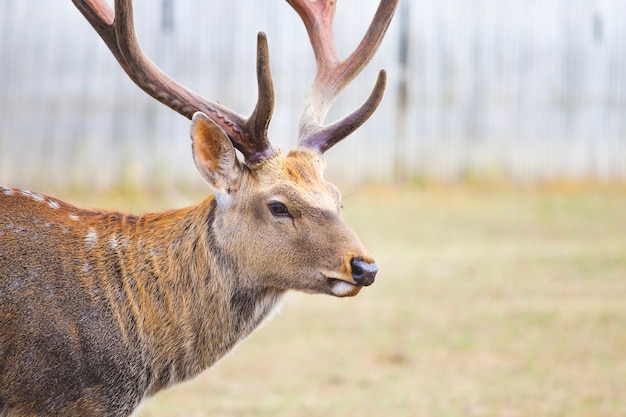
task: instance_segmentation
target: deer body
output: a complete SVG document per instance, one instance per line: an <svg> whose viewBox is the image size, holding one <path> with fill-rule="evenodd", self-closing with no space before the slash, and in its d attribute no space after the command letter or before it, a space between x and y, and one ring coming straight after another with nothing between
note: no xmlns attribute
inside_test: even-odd
<svg viewBox="0 0 626 417"><path fill-rule="evenodd" d="M193 377L216 362L258 326L275 309L286 291L294 290L340 297L352 296L373 283L378 266L352 230L340 218L340 191L323 179L323 153L364 123L381 101L385 85L385 73L381 71L372 93L360 108L332 125L323 125L324 117L336 96L367 63L378 46L399 0L383 0L362 42L346 60L337 59L331 30L335 0L287 0L302 18L312 44L318 68L301 117L299 147L285 155L272 146L266 134L275 102L266 36L259 33L257 52L258 101L255 109L247 119L186 89L162 73L142 52L134 33L130 0L115 0L115 14L103 0L73 0L133 81L152 96L191 120L192 158L214 195L194 207L138 216L82 209L37 193L0 187L0 417L47 416L129 416L143 399L175 383Z"/></svg>
<svg viewBox="0 0 626 417"><path fill-rule="evenodd" d="M91 415L96 409L100 416L128 415L144 398L172 384L190 378L212 365L257 327L275 309L287 289L344 296L357 294L362 286L354 284L350 262L356 255L368 256L355 234L339 219L339 192L318 175L321 159L310 151L294 151L287 157L278 154L254 169L242 169L227 201L212 197L191 208L138 216L81 209L37 193L0 187L0 208L11 215L0 214L0 318L3 327L0 336L0 407L9 410L8 416L35 415ZM277 199L287 204L292 216L274 216L266 206Z"/></svg>
<svg viewBox="0 0 626 417"><path fill-rule="evenodd" d="M253 285L253 279L240 271L228 249L221 246L215 235L215 200L211 198L194 208L155 215L135 216L81 210L42 196L42 202L16 191L13 196L0 193L0 205L30 210L9 220L0 216L0 241L4 251L0 255L0 318L3 328L0 334L0 398L8 409L19 403L13 415L92 415L96 409L101 416L129 415L142 399L176 382L191 378L214 363L254 329L278 303L285 290ZM29 259L27 269L8 256ZM38 222L33 227L31 216L37 216ZM66 226L69 217L74 224Z"/></svg>

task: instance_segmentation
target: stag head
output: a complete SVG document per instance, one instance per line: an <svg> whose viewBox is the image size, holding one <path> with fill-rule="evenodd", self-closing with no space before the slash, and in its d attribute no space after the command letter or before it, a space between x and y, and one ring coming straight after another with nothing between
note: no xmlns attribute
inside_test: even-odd
<svg viewBox="0 0 626 417"><path fill-rule="evenodd" d="M257 66L258 99L254 112L246 118L185 88L159 70L142 52L134 31L132 8L129 1L115 0L115 13L105 3L94 0L72 0L100 35L131 79L151 96L186 117L192 119L191 137L194 160L200 173L214 191L219 213L216 217L217 239L237 255L241 270L265 271L262 281L272 287L345 296L357 294L362 287L373 283L378 267L353 231L340 218L340 194L337 188L323 179L324 164L322 154L362 125L373 113L382 99L387 75L381 70L371 94L358 109L332 124L324 125L326 114L340 92L366 66L378 48L399 0L382 0L364 37L356 49L345 59L339 59L336 52L332 26L336 4L335 0L287 0L304 22L315 56L317 71L304 103L300 119L298 147L284 156L268 139L268 129L274 106L274 90L270 69L267 39L264 33L259 33L257 43ZM248 245L255 250L241 250L242 245ZM241 152L243 160L238 159L235 149Z"/></svg>

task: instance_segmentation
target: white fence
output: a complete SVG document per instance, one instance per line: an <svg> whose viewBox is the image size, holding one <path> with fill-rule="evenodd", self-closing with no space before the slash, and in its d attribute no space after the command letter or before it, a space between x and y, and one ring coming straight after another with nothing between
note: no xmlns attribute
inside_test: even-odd
<svg viewBox="0 0 626 417"><path fill-rule="evenodd" d="M380 67L388 69L389 87L381 107L365 126L327 153L329 175L344 181L387 180L420 176L455 179L471 176L504 176L523 181L593 178L603 180L626 180L626 15L622 0L402 0L387 36L369 67L357 78L332 109L328 121L345 114L360 104L370 91ZM146 96L126 77L104 45L69 0L0 0L0 183L31 186L105 187L122 183L142 187L158 187L199 180L190 156L187 120ZM285 1L253 0L135 0L135 9L139 38L147 54L171 76L192 89L243 114L249 114L257 98L254 65L256 32L268 33L277 104L269 135L284 151L294 146L299 108L313 75L314 63L303 25ZM377 6L377 0L339 0L335 28L339 52L345 56L357 45Z"/></svg>

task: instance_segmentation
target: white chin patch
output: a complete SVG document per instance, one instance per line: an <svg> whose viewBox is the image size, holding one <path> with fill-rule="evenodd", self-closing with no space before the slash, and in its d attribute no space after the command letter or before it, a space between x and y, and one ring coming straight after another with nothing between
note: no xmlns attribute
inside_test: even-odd
<svg viewBox="0 0 626 417"><path fill-rule="evenodd" d="M349 283L342 281L337 281L333 284L332 288L332 292L335 296L342 297L347 296L353 294L355 290L355 286Z"/></svg>

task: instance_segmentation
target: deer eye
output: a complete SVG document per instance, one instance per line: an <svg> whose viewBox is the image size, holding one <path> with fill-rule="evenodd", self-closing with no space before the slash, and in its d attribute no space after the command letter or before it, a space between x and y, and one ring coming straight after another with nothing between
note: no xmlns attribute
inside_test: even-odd
<svg viewBox="0 0 626 417"><path fill-rule="evenodd" d="M285 204L278 202L273 202L268 205L270 211L274 216L281 217L290 217L290 214L288 209Z"/></svg>

